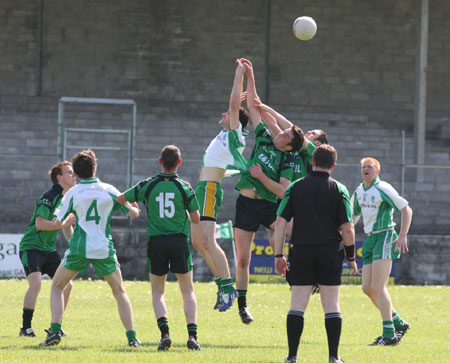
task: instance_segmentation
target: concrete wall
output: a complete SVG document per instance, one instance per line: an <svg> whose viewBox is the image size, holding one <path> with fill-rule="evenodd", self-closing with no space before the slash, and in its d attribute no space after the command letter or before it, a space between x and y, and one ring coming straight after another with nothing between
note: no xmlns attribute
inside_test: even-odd
<svg viewBox="0 0 450 363"><path fill-rule="evenodd" d="M410 246L410 252L402 257L396 266L396 273L398 277L396 282L404 284L428 284L432 285L437 284L450 284L450 236L420 235L410 235L408 239Z"/></svg>
<svg viewBox="0 0 450 363"><path fill-rule="evenodd" d="M400 130L406 130L406 163L414 163L413 125L419 1L401 0L342 0L333 2L322 0L246 0L131 1L3 0L0 4L0 208L0 232L22 232L31 213L36 199L49 185L47 170L62 157L57 154L57 103L60 96L132 98L136 100L138 107L133 183L159 171L156 159L164 144L175 143L182 149L184 162L179 174L194 185L197 181L202 152L218 131L217 122L227 107L237 57L247 57L253 61L258 91L263 99L304 129L324 128L339 152L339 164L333 175L353 191L360 181L358 162L362 156L370 155L379 158L383 167L382 176L400 191L402 150ZM429 31L426 163L450 166L450 69L450 22L450 1L434 0L430 2L430 24ZM423 180L417 181L415 170L405 169L405 194L414 210L412 233L449 234L450 204L450 169L425 169ZM122 107L67 106L65 127L128 129L131 121L130 110ZM121 189L126 188L126 158L123 152L99 151L99 176ZM318 33L312 41L302 43L292 35L292 22L299 15L310 15L318 22ZM79 146L124 145L124 140L118 136L72 134L68 140ZM218 221L233 219L236 193L233 189L235 179L226 179L223 184L226 196ZM132 224L139 237L145 224L145 217ZM254 139L250 136L246 156L251 152ZM78 150L67 150L68 157ZM131 240L142 242L134 234Z"/></svg>

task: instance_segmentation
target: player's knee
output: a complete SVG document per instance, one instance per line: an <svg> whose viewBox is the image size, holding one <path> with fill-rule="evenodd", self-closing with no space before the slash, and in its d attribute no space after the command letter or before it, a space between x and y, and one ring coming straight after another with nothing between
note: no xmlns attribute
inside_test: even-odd
<svg viewBox="0 0 450 363"><path fill-rule="evenodd" d="M39 279L33 280L35 281L30 282L29 289L33 294L38 295L41 289L41 280Z"/></svg>
<svg viewBox="0 0 450 363"><path fill-rule="evenodd" d="M237 259L237 267L240 268L246 268L248 267L250 263L249 259L245 256L239 256Z"/></svg>
<svg viewBox="0 0 450 363"><path fill-rule="evenodd" d="M373 290L372 290L370 285L362 285L362 289L365 294L370 296L373 292Z"/></svg>
<svg viewBox="0 0 450 363"><path fill-rule="evenodd" d="M65 286L64 291L66 293L70 293L71 291L73 286L72 281L68 281L70 282Z"/></svg>

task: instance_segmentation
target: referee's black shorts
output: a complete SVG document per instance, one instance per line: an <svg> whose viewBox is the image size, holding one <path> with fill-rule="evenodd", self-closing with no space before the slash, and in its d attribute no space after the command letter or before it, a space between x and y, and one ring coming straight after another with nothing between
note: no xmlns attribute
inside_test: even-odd
<svg viewBox="0 0 450 363"><path fill-rule="evenodd" d="M294 245L289 251L289 256L288 260L289 266L289 270L286 275L287 282L292 286L301 286L318 284L323 285L341 285L342 264L344 257L344 250L340 244L333 243L325 245Z"/></svg>

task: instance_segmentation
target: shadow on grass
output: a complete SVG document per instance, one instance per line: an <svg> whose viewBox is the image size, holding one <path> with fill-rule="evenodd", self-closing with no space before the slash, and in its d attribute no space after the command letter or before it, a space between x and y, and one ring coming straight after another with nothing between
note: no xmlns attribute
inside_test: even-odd
<svg viewBox="0 0 450 363"><path fill-rule="evenodd" d="M60 345L56 346L40 346L38 342L36 345L28 345L1 347L0 349L3 350L7 350L11 351L16 350L48 350L52 349L62 351L76 351L83 350L89 348L88 346L76 346L78 347Z"/></svg>
<svg viewBox="0 0 450 363"><path fill-rule="evenodd" d="M133 351L137 352L148 353L148 349L154 350L155 353L162 353L160 354L169 353L172 351L175 353L180 353L180 350L184 350L189 351L185 343L172 343L171 348L167 351L158 351L157 348L159 341L154 342L142 342L141 344L144 349L142 350L134 348L128 347L122 347L114 349L112 346L101 351L110 352L128 352ZM287 347L287 342L286 345L272 345L269 347L265 347L257 345L239 344L227 345L207 344L203 344L200 340L201 348L202 350L223 349L228 349L232 350L241 349L271 349L278 348L282 349Z"/></svg>

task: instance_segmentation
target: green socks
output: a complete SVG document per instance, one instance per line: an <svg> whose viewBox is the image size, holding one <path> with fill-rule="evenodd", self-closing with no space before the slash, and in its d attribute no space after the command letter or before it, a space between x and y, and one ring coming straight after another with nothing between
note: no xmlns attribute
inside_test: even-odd
<svg viewBox="0 0 450 363"><path fill-rule="evenodd" d="M61 323L52 322L51 325L51 330L52 334L56 334L57 333L61 330L61 325L62 327Z"/></svg>
<svg viewBox="0 0 450 363"><path fill-rule="evenodd" d="M392 339L395 335L394 325L392 320L388 321L383 321L383 337L387 338Z"/></svg>
<svg viewBox="0 0 450 363"><path fill-rule="evenodd" d="M224 293L229 293L233 292L234 289L233 284L234 284L232 279L230 278L228 279L226 279L222 280L221 285L222 290L223 288Z"/></svg>
<svg viewBox="0 0 450 363"><path fill-rule="evenodd" d="M395 328L397 328L403 325L404 323L404 322L401 318L397 312L393 312L392 317L393 323Z"/></svg>
<svg viewBox="0 0 450 363"><path fill-rule="evenodd" d="M221 289L221 285L222 281L220 277L219 276L215 276L213 279L216 284L218 288L218 291L222 290Z"/></svg>
<svg viewBox="0 0 450 363"><path fill-rule="evenodd" d="M127 330L126 333L127 338L129 341L132 340L136 341L137 339L135 330Z"/></svg>

